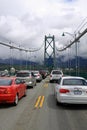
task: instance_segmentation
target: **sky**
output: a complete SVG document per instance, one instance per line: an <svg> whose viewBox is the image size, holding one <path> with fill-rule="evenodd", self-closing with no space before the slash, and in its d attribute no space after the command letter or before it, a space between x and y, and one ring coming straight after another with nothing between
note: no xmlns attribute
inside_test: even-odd
<svg viewBox="0 0 87 130"><path fill-rule="evenodd" d="M0 41L2 42L9 43L10 41L14 45L23 47L28 49L29 48L39 48L43 45L44 45L44 39L45 35L48 36L50 35L55 36L55 44L57 48L61 48L67 44L69 44L70 40L74 40L72 36L66 34L64 38L62 35L63 32L68 32L74 36L74 34L79 35L87 26L87 0L0 0ZM0 58L7 58L12 55L13 56L18 58L19 57L20 59L20 55L18 50L14 50L13 52L8 48L1 45L0 46ZM86 35L81 38L78 47L79 56L81 56L87 58L87 46L86 48L87 40ZM29 58L30 57L35 60L34 57L38 57L35 59L39 59L43 60L44 50L44 46L43 47L40 51L29 54ZM71 53L70 57L73 58L75 54L75 51L74 44L71 48ZM57 55L62 55L64 54L66 58L64 59L67 59L67 52L65 51L63 52L57 52ZM26 56L27 55L23 52L22 56Z"/></svg>

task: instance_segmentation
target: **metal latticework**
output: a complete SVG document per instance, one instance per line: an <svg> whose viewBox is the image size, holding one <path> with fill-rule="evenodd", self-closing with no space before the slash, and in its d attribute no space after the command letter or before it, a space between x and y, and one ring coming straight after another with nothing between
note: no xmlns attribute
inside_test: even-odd
<svg viewBox="0 0 87 130"><path fill-rule="evenodd" d="M55 39L54 35L52 36L48 35L50 36L45 36L45 40L44 53L44 63L45 67L55 68Z"/></svg>

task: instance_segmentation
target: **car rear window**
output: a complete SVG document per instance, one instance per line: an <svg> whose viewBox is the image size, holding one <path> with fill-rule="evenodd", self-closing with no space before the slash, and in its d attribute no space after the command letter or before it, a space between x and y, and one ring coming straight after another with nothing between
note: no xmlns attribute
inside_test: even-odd
<svg viewBox="0 0 87 130"><path fill-rule="evenodd" d="M60 71L53 71L52 74L62 74L62 72Z"/></svg>
<svg viewBox="0 0 87 130"><path fill-rule="evenodd" d="M22 72L21 73L17 73L16 77L26 77L30 76L30 73Z"/></svg>
<svg viewBox="0 0 87 130"><path fill-rule="evenodd" d="M12 79L0 79L0 86L7 86L12 84Z"/></svg>
<svg viewBox="0 0 87 130"><path fill-rule="evenodd" d="M81 79L64 79L63 81L63 85L87 85L86 81Z"/></svg>
<svg viewBox="0 0 87 130"><path fill-rule="evenodd" d="M36 71L32 73L37 74L40 72Z"/></svg>

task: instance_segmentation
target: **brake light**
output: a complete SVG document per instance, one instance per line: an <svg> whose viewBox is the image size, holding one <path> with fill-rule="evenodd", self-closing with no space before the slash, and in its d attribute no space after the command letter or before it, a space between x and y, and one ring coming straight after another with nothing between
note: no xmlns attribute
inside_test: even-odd
<svg viewBox="0 0 87 130"><path fill-rule="evenodd" d="M52 77L52 75L49 76Z"/></svg>
<svg viewBox="0 0 87 130"><path fill-rule="evenodd" d="M58 91L61 93L69 93L69 90L68 89L64 89L62 88Z"/></svg>
<svg viewBox="0 0 87 130"><path fill-rule="evenodd" d="M6 90L5 88L4 94L10 94L11 93L11 89L7 88Z"/></svg>

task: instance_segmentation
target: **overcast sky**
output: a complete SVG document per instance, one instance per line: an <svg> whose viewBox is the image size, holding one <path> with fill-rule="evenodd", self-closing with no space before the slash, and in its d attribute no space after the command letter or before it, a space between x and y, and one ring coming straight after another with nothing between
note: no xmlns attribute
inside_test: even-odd
<svg viewBox="0 0 87 130"><path fill-rule="evenodd" d="M15 44L19 46L20 45L26 48L39 48L44 43L44 39L45 35L54 35L55 37L55 43L58 48L63 46L69 43L69 42L72 38L72 37L66 34L66 36L62 38L62 34L64 31L67 32L74 34L74 32L78 33L78 31L81 32L87 27L87 17L87 0L0 0L0 41L5 41L7 42L11 41ZM81 39L79 45L79 55L86 57L87 55L87 35L82 38ZM0 57L5 56L3 57L9 56L10 51L9 48L1 46L0 44ZM72 49L72 55L73 56L75 52L73 50L75 50L76 49ZM39 52L37 52L33 54L38 56ZM43 53L39 56L43 56L44 52ZM43 50L43 48L41 52L40 50L40 54ZM65 55L67 55L65 51ZM74 48L74 47L75 46L71 47ZM14 53L16 52L15 50ZM79 26L80 24L80 28Z"/></svg>

